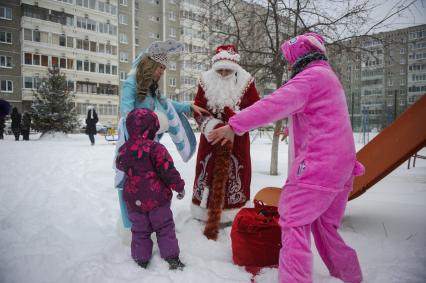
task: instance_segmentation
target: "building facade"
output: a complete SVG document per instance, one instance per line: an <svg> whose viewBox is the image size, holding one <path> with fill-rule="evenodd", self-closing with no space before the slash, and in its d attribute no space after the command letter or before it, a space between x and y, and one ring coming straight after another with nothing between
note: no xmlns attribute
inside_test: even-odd
<svg viewBox="0 0 426 283"><path fill-rule="evenodd" d="M101 123L107 125L116 125L119 100L118 9L117 0L26 0L16 1L0 0L0 9L5 16L0 16L0 37L4 34L6 39L5 48L0 42L0 53L2 65L2 96L18 107L20 111L25 111L30 109L34 97L34 93L42 79L47 77L49 67L59 67L61 71L67 78L69 90L75 94L75 101L77 112L83 121L86 114L88 104L96 107Z"/></svg>
<svg viewBox="0 0 426 283"><path fill-rule="evenodd" d="M376 34L366 37L356 38L346 43L348 47L360 47L353 51L347 51L331 52L330 60L340 79L345 89L353 128L357 130L370 130L375 129L380 130L386 127L411 105L426 93L426 25L422 25Z"/></svg>
<svg viewBox="0 0 426 283"><path fill-rule="evenodd" d="M22 96L21 91L22 87L21 68L21 42L20 29L21 11L19 3L15 0L1 0L0 3L0 98L9 101L13 107L17 107L19 111L22 111Z"/></svg>

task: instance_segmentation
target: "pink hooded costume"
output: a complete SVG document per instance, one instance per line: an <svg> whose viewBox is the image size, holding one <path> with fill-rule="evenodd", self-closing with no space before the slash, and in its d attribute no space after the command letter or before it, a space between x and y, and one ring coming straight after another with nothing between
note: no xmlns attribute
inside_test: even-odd
<svg viewBox="0 0 426 283"><path fill-rule="evenodd" d="M319 253L332 275L346 282L357 283L362 281L362 275L356 252L345 243L337 231L341 223L349 194L352 188L354 176L362 174L364 169L362 165L356 161L356 151L343 88L326 60L323 36L310 32L285 42L281 47L287 61L294 67L300 66L301 61L312 55L322 58L309 60L293 78L274 92L229 119L229 124L236 134L241 134L259 126L285 118L290 116L290 155L289 174L279 203L280 223L282 230L282 248L280 252L279 269L279 279L281 283L312 282L313 261L310 246L310 233L312 232Z"/></svg>

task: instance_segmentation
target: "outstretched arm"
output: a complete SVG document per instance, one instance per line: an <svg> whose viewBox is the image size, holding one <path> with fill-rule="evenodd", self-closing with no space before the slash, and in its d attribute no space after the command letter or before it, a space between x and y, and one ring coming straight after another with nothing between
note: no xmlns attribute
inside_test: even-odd
<svg viewBox="0 0 426 283"><path fill-rule="evenodd" d="M258 101L251 106L234 115L229 121L229 125L223 127L212 131L209 135L209 139L211 139L213 144L221 141L224 145L228 140L232 140L231 136L233 133L240 135L250 130L284 118L296 113L303 111L309 98L310 88L309 79L305 76L301 76L293 79L271 94Z"/></svg>

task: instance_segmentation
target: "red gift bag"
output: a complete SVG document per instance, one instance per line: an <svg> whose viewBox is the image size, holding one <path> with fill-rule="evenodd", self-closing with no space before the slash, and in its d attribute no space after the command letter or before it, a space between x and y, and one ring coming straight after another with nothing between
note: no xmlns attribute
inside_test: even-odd
<svg viewBox="0 0 426 283"><path fill-rule="evenodd" d="M236 265L246 266L247 270L251 271L261 267L269 267L278 265L279 256L279 252L281 248L281 229L278 223L279 215L276 207L267 206L255 201L255 208L242 208L236 216L233 222L231 233L233 260Z"/></svg>

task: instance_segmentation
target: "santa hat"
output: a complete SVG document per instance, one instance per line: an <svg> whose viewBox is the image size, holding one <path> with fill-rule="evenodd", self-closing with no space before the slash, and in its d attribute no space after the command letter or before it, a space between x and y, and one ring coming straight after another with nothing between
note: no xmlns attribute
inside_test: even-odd
<svg viewBox="0 0 426 283"><path fill-rule="evenodd" d="M281 49L285 57L289 64L293 65L297 59L311 52L318 52L326 55L325 41L323 37L319 34L315 33L305 33L305 34L297 36L287 41L282 44Z"/></svg>
<svg viewBox="0 0 426 283"><path fill-rule="evenodd" d="M235 46L231 45L222 45L218 47L217 46L215 53L215 54L212 58L212 67L214 70L225 69L229 69L235 71L237 70L239 66L240 56L237 52Z"/></svg>

